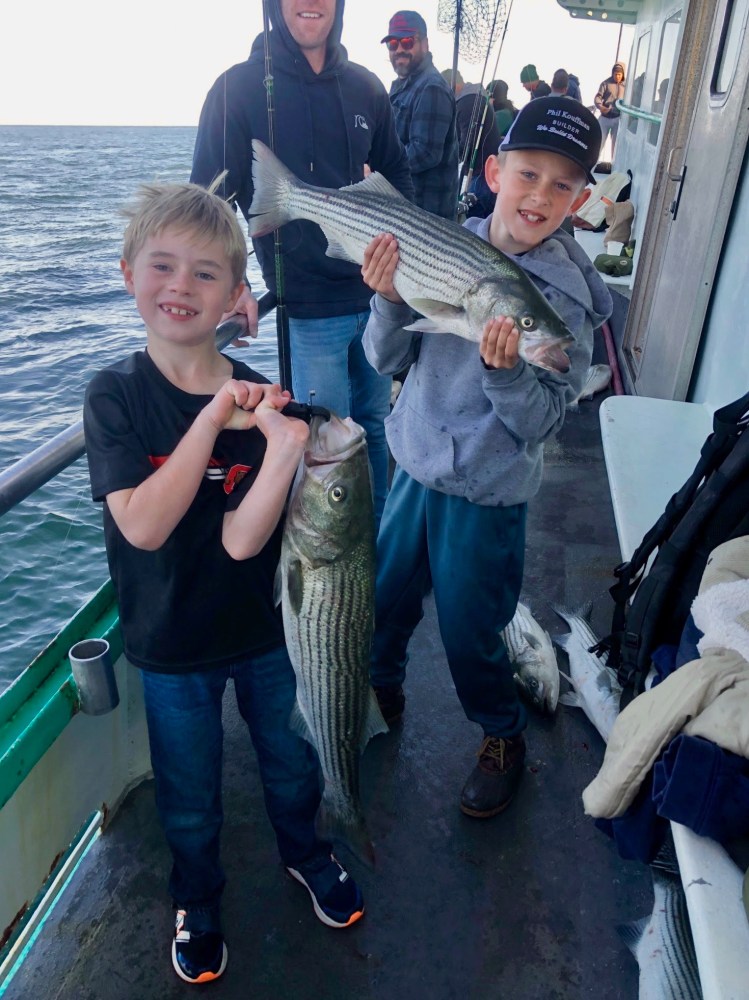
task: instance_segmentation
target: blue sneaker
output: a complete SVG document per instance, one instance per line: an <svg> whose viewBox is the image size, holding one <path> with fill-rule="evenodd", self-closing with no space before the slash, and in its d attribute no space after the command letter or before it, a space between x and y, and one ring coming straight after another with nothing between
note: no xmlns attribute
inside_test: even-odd
<svg viewBox="0 0 749 1000"><path fill-rule="evenodd" d="M220 931L191 932L187 927L188 915L185 910L177 910L175 933L172 949L172 962L177 975L183 980L189 983L205 983L219 978L225 970L228 958L227 949Z"/></svg>
<svg viewBox="0 0 749 1000"><path fill-rule="evenodd" d="M302 866L301 871L287 866L289 874L307 888L312 900L315 913L320 920L329 927L344 928L356 923L364 915L364 905L361 889L331 854L329 859L325 858L313 864Z"/></svg>

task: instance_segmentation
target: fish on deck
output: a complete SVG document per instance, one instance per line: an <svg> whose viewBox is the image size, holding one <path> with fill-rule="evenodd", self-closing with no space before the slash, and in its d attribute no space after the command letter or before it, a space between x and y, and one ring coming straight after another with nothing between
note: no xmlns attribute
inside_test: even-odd
<svg viewBox="0 0 749 1000"><path fill-rule="evenodd" d="M422 317L406 329L454 334L479 343L487 320L500 315L513 317L519 333L519 354L530 364L564 374L571 366L564 350L575 342L568 328L524 270L502 252L458 224L442 219L412 204L380 174L374 173L359 183L339 189L320 188L302 182L289 171L261 141L253 140L253 174L254 194L250 209L250 236L260 237L295 219L307 219L320 225L328 241L327 255L363 264L365 248L381 233L392 233L397 239L400 259L392 282L400 295Z"/></svg>
<svg viewBox="0 0 749 1000"><path fill-rule="evenodd" d="M550 636L533 617L527 605L519 602L513 619L501 633L514 673L514 677L524 697L542 714L553 715L556 711L560 688L560 675L556 657Z"/></svg>
<svg viewBox="0 0 749 1000"><path fill-rule="evenodd" d="M640 969L639 988L639 1000L702 1000L702 990L686 900L673 847L668 842L650 866L653 880L654 902L651 914L636 921L617 926L617 932L636 958Z"/></svg>
<svg viewBox="0 0 749 1000"><path fill-rule="evenodd" d="M590 625L591 604L575 612L554 606L554 610L567 624L570 631L554 638L554 642L567 653L569 665L569 675L560 672L571 684L572 690L561 695L558 701L568 706L581 708L607 743L620 707L621 688L614 670L607 666L605 653L601 658L589 651L598 641Z"/></svg>
<svg viewBox="0 0 749 1000"><path fill-rule="evenodd" d="M369 681L370 648L373 629L375 560L372 485L364 431L353 419L312 417L309 442L289 502L276 581L276 597L281 603L287 645L297 680L297 695L290 725L316 748L324 780L324 791L317 821L319 836L344 842L358 858L372 867L375 857L359 800L359 757L371 736L388 731Z"/></svg>

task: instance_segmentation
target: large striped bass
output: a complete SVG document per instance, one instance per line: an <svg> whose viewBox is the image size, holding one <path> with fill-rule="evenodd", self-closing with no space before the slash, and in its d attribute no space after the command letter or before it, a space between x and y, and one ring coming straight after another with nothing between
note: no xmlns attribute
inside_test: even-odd
<svg viewBox="0 0 749 1000"><path fill-rule="evenodd" d="M307 219L320 225L328 241L327 255L363 264L365 247L380 233L392 233L397 239L400 259L392 283L405 302L423 316L407 329L451 333L480 343L486 321L499 315L512 316L520 334L519 353L530 364L561 373L569 371L569 359L563 350L575 341L566 325L523 269L495 247L458 224L436 216L412 204L380 174L374 173L359 183L339 189L321 188L306 184L295 177L260 140L252 140L254 196L250 208L250 236L262 236L294 219Z"/></svg>
<svg viewBox="0 0 749 1000"><path fill-rule="evenodd" d="M289 502L275 592L281 601L286 642L297 680L297 694L290 725L317 749L324 781L323 795L316 826L320 837L342 840L361 860L373 865L374 854L359 801L359 757L371 736L388 731L369 681L369 665L374 613L374 521L371 479L364 430L349 418L342 420L334 415L328 420L313 416L308 445Z"/></svg>

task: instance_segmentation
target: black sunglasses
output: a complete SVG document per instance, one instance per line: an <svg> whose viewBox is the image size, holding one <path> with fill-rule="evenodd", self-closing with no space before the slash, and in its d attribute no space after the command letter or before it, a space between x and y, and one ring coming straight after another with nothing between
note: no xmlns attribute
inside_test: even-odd
<svg viewBox="0 0 749 1000"><path fill-rule="evenodd" d="M390 52L395 52L400 47L407 52L411 51L419 37L418 35L414 35L401 38L390 38L385 42Z"/></svg>

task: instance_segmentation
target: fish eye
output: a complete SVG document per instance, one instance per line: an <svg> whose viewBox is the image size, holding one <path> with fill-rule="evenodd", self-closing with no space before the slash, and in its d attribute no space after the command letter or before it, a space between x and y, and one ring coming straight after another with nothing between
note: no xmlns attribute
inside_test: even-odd
<svg viewBox="0 0 749 1000"><path fill-rule="evenodd" d="M338 503L342 502L346 497L346 492L345 488L339 485L336 485L331 488L330 492L330 496L334 503Z"/></svg>
<svg viewBox="0 0 749 1000"><path fill-rule="evenodd" d="M529 314L527 314L520 317L519 324L520 328L524 330L531 330L535 329L536 325L534 317Z"/></svg>

